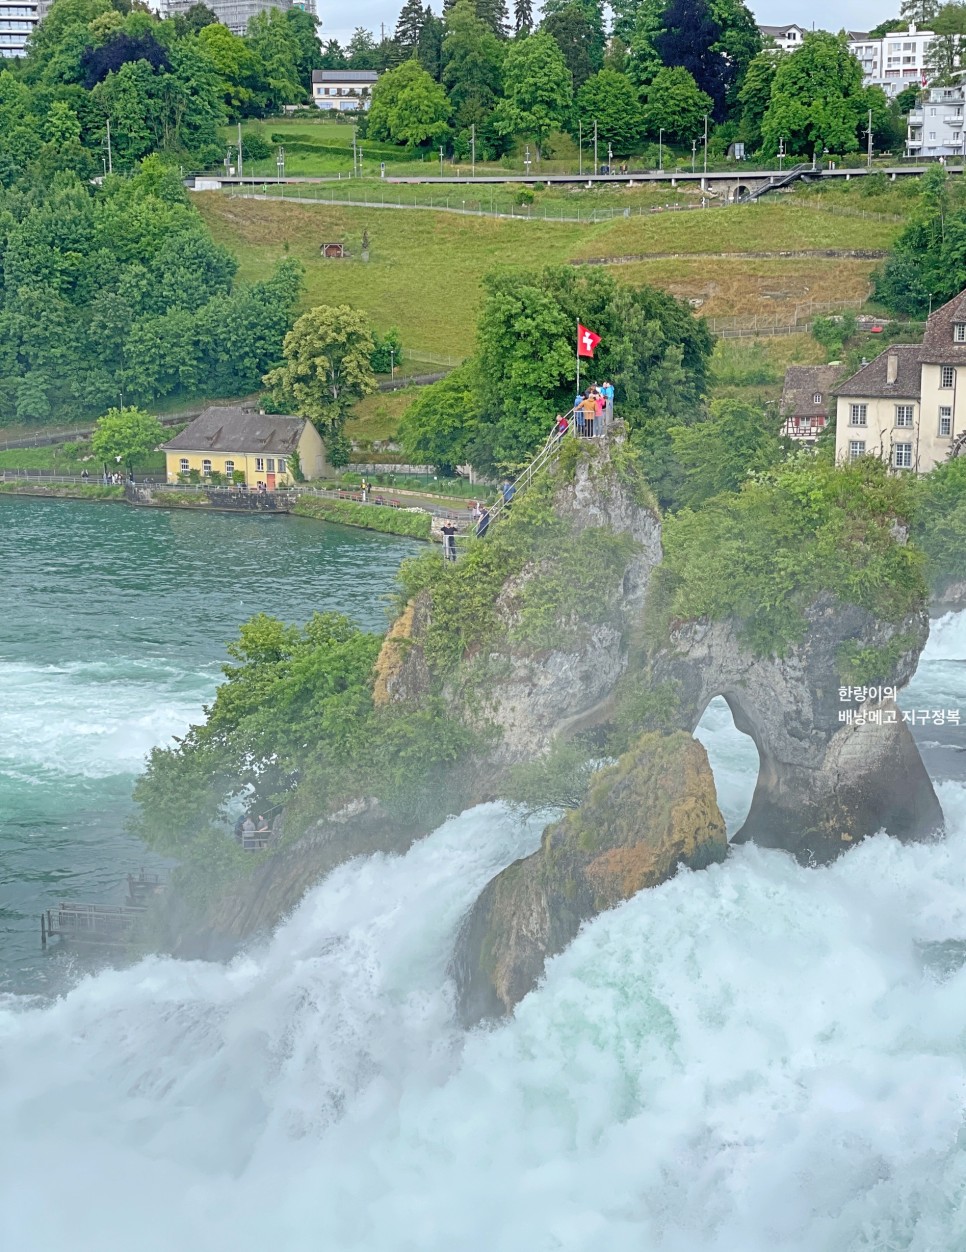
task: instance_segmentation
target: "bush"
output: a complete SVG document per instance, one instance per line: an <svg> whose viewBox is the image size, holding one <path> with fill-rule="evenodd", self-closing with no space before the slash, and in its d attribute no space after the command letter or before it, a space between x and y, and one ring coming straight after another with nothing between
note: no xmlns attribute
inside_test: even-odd
<svg viewBox="0 0 966 1252"><path fill-rule="evenodd" d="M528 188L522 188L515 193L513 202L519 206L528 206L533 204L535 199L533 191Z"/></svg>
<svg viewBox="0 0 966 1252"><path fill-rule="evenodd" d="M266 159L272 155L273 148L263 129L254 127L242 133L242 147L243 159L254 160L254 161Z"/></svg>
<svg viewBox="0 0 966 1252"><path fill-rule="evenodd" d="M295 514L410 538L428 540L431 532L431 516L427 513L421 513L375 505L364 505L355 502L300 495L293 509Z"/></svg>

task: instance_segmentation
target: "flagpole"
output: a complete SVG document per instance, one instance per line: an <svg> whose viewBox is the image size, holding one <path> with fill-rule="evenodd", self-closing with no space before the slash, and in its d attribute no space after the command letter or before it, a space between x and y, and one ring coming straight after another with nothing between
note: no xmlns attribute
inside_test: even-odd
<svg viewBox="0 0 966 1252"><path fill-rule="evenodd" d="M580 326L579 319L577 319L577 335L576 344L577 348L576 363L576 377L577 381L575 394L580 395L580 378L579 327Z"/></svg>

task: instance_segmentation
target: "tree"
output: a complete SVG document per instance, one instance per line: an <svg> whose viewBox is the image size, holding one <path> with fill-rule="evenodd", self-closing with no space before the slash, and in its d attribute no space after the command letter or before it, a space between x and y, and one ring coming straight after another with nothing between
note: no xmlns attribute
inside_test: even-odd
<svg viewBox="0 0 966 1252"><path fill-rule="evenodd" d="M508 34L509 22L506 0L475 0L476 15L500 38L506 38Z"/></svg>
<svg viewBox="0 0 966 1252"><path fill-rule="evenodd" d="M533 12L531 0L515 0L514 7L514 33L518 36L531 34L533 26Z"/></svg>
<svg viewBox="0 0 966 1252"><path fill-rule="evenodd" d="M635 150L641 141L643 126L643 115L637 91L625 76L613 70L604 69L586 81L577 94L577 115L585 120L592 119L598 123L598 139L606 145L611 145L616 156L626 156Z"/></svg>
<svg viewBox="0 0 966 1252"><path fill-rule="evenodd" d="M757 149L761 143L761 125L769 105L778 63L783 54L778 49L768 48L758 54L748 66L738 97L741 108L740 133L742 140L751 147Z"/></svg>
<svg viewBox="0 0 966 1252"><path fill-rule="evenodd" d="M287 14L278 9L272 8L257 13L249 19L245 42L261 63L261 76L264 84L265 102L268 107L278 109L283 105L301 100L306 95L300 79L298 64L299 49L291 37L291 28L286 20Z"/></svg>
<svg viewBox="0 0 966 1252"><path fill-rule="evenodd" d="M322 68L322 55L318 32L318 19L314 13L302 8L292 7L284 12L287 33L289 41L293 49L296 72L304 90L310 94L312 87L312 70Z"/></svg>
<svg viewBox="0 0 966 1252"><path fill-rule="evenodd" d="M424 19L420 31L416 55L420 64L438 83L441 79L442 65L442 45L444 34L444 24L442 19L433 14L431 7L427 3L424 13Z"/></svg>
<svg viewBox="0 0 966 1252"><path fill-rule="evenodd" d="M164 428L156 417L136 407L110 408L96 423L91 440L92 450L95 456L105 464L125 463L132 474L135 462L143 460L165 440Z"/></svg>
<svg viewBox="0 0 966 1252"><path fill-rule="evenodd" d="M277 390L299 413L311 419L324 434L339 435L351 404L377 388L371 364L374 342L368 318L362 311L344 306L318 306L299 317L283 342L284 363L264 376L266 385Z"/></svg>
<svg viewBox="0 0 966 1252"><path fill-rule="evenodd" d="M572 76L574 90L578 89L588 78L602 67L605 40L602 20L599 13L590 16L582 5L575 2L547 11L546 5L541 29L553 37Z"/></svg>
<svg viewBox="0 0 966 1252"><path fill-rule="evenodd" d="M839 153L855 151L858 146L858 133L868 106L861 65L848 48L846 34L838 36L819 31L807 33L799 50L781 58L776 69L770 104L761 123L763 150L776 153L781 139L787 153L820 156L824 149Z"/></svg>
<svg viewBox="0 0 966 1252"><path fill-rule="evenodd" d="M548 33L540 32L515 42L509 47L504 64L504 98L494 111L494 126L498 133L509 136L528 135L535 139L539 153L549 134L563 125L570 111L573 95L572 76L554 39Z"/></svg>
<svg viewBox="0 0 966 1252"><path fill-rule="evenodd" d="M414 464L433 464L439 472L446 474L468 459L469 451L478 430L480 415L474 366L463 365L438 382L420 390L402 418L398 435L406 455Z"/></svg>
<svg viewBox="0 0 966 1252"><path fill-rule="evenodd" d="M443 62L442 81L448 91L457 128L461 130L474 124L479 127L488 121L502 91L502 69L505 46L475 14L472 0L458 0L447 13L442 51Z"/></svg>
<svg viewBox="0 0 966 1252"><path fill-rule="evenodd" d="M712 98L715 120L723 120L727 87L727 70L724 54L716 49L722 34L722 28L714 18L707 0L671 0L663 15L664 28L654 41L655 48L665 66L685 68L694 79L699 89Z"/></svg>
<svg viewBox="0 0 966 1252"><path fill-rule="evenodd" d="M707 419L685 427L672 427L669 432L672 441L673 453L683 472L682 481L677 493L677 503L682 507L698 508L706 501L724 492L735 492L749 476L769 469L781 459L786 444L779 434L780 418L772 407L733 399L712 401Z"/></svg>
<svg viewBox="0 0 966 1252"><path fill-rule="evenodd" d="M937 35L928 48L926 66L932 85L948 86L958 83L957 71L960 65L960 57L966 34L966 5L959 3L949 3L942 7L930 25Z"/></svg>
<svg viewBox="0 0 966 1252"><path fill-rule="evenodd" d="M704 117L712 111L713 103L710 97L699 89L692 75L680 67L660 69L647 91L643 113L644 121L648 134L656 137L662 128L670 142L688 142L703 133Z"/></svg>
<svg viewBox="0 0 966 1252"><path fill-rule="evenodd" d="M406 0L398 18L395 30L394 38L399 50L400 59L404 60L416 54L419 43L420 34L424 21L424 12L421 0Z"/></svg>
<svg viewBox="0 0 966 1252"><path fill-rule="evenodd" d="M918 83L903 88L894 98L894 102L898 109L899 113L903 115L907 114L914 109L917 103L919 95L921 89Z"/></svg>
<svg viewBox="0 0 966 1252"><path fill-rule="evenodd" d="M364 28L358 27L354 32L346 48L346 61L348 68L371 70L377 68L377 46L372 33Z"/></svg>
<svg viewBox="0 0 966 1252"><path fill-rule="evenodd" d="M410 60L382 75L374 86L369 110L367 134L371 139L407 145L412 148L429 143L436 145L446 136L450 106L444 90L415 60Z"/></svg>
<svg viewBox="0 0 966 1252"><path fill-rule="evenodd" d="M908 27L908 23L913 23L922 28L929 28L939 12L941 7L939 0L902 0L900 7L900 13L903 23Z"/></svg>

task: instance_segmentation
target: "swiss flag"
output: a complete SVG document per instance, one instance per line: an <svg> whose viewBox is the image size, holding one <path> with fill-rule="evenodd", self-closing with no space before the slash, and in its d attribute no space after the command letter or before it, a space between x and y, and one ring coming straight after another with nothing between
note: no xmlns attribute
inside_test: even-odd
<svg viewBox="0 0 966 1252"><path fill-rule="evenodd" d="M578 322L577 349L577 355L585 357L593 358L595 348L599 344L601 337Z"/></svg>

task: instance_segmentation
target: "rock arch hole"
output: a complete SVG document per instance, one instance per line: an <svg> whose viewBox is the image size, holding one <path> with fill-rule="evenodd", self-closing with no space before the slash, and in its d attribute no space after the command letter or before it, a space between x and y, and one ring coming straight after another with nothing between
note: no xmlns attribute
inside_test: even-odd
<svg viewBox="0 0 966 1252"><path fill-rule="evenodd" d="M726 823L729 840L733 838L744 822L749 811L758 777L760 762L759 754L752 738L738 729L728 703L723 696L717 696L710 701L695 730L695 736L706 749L715 781L718 804Z"/></svg>

